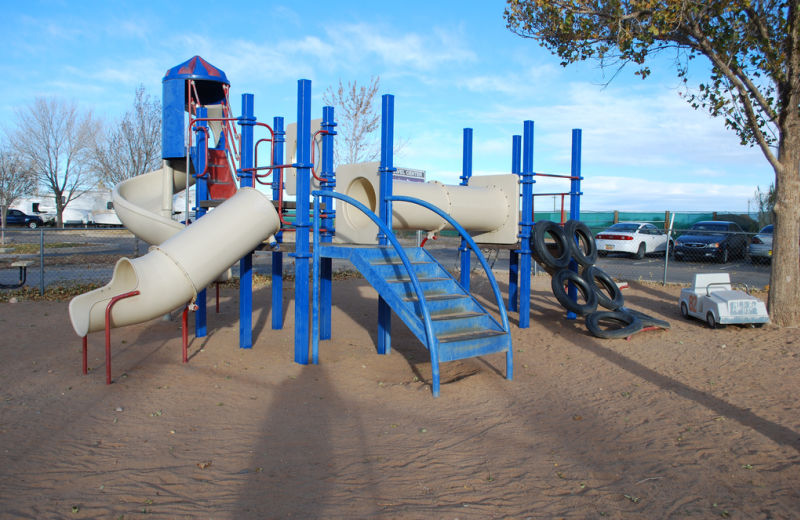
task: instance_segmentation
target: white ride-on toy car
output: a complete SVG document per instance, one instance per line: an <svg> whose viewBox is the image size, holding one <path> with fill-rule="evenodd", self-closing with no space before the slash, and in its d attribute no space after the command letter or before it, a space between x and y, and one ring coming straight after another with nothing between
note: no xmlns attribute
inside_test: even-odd
<svg viewBox="0 0 800 520"><path fill-rule="evenodd" d="M709 327L713 329L718 325L737 324L750 324L759 328L769 321L766 306L763 301L750 295L747 290L747 286L743 284L745 291L733 289L728 272L713 274L695 274L692 287L681 291L679 302L681 313L684 318L694 317L706 321Z"/></svg>

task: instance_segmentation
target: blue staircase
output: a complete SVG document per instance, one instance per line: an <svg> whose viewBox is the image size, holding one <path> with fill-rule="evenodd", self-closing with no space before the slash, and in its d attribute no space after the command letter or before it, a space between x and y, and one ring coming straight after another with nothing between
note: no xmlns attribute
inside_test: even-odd
<svg viewBox="0 0 800 520"><path fill-rule="evenodd" d="M503 352L507 354L507 377L511 379L511 334L473 297L422 247L403 248L420 283L429 314L434 343L431 347L434 379L434 395L438 394L438 363ZM319 244L319 257L348 259L362 274L424 345L428 346L424 316L421 304L408 272L397 250L392 246L366 246Z"/></svg>

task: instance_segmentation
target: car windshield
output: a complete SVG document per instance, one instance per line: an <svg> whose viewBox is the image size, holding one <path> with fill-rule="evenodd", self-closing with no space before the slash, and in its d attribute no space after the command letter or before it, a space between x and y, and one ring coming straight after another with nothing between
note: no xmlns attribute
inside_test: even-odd
<svg viewBox="0 0 800 520"><path fill-rule="evenodd" d="M634 232L638 230L641 224L625 223L619 223L611 226L609 230L617 231L630 232Z"/></svg>
<svg viewBox="0 0 800 520"><path fill-rule="evenodd" d="M773 225L768 225L761 229L760 233L765 234L773 234Z"/></svg>
<svg viewBox="0 0 800 520"><path fill-rule="evenodd" d="M689 229L692 231L718 232L724 232L728 230L727 225L711 224L695 224Z"/></svg>

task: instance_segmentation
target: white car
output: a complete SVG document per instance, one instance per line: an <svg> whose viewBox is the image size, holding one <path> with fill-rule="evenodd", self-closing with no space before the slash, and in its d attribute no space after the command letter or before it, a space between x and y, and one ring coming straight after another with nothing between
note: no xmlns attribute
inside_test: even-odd
<svg viewBox="0 0 800 520"><path fill-rule="evenodd" d="M671 253L675 242L669 238L665 232L648 223L634 222L620 222L596 235L596 243L599 256L604 256L610 252L619 252L631 254L635 259L642 259L647 253L665 252L668 242Z"/></svg>
<svg viewBox="0 0 800 520"><path fill-rule="evenodd" d="M681 290L679 302L681 314L685 318L693 317L705 320L710 328L714 329L719 324L751 324L757 327L769 322L766 306L763 301L743 291L733 289L728 272L713 274L695 274L691 288Z"/></svg>

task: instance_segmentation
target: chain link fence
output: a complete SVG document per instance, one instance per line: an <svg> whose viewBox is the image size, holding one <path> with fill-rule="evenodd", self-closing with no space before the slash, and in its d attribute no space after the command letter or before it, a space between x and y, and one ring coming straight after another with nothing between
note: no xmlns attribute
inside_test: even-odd
<svg viewBox="0 0 800 520"><path fill-rule="evenodd" d="M5 289L20 283L20 268L24 267L26 273L25 286L42 290L51 287L67 287L88 284L104 284L110 281L115 263L122 257L134 258L146 254L149 246L125 229L87 229L79 228L63 229L6 229L0 239L0 283ZM671 255L668 259L664 252L648 253L641 259L635 259L632 254L610 252L599 258L596 265L618 281L635 281L688 284L696 273L711 272L729 272L732 280L760 289L769 284L771 265L768 258L750 256L748 246L723 262L710 257L700 256L678 261ZM460 270L459 250L460 241L459 237L441 236L436 240L428 240L424 246L449 271L456 273ZM506 279L504 273L508 272L510 251L506 249L484 249L483 253L498 278ZM255 274L270 276L272 267L272 251L256 251L253 263ZM415 246L421 238L414 232L399 232L398 237L403 246ZM333 259L334 272L354 270L348 261ZM284 272L291 275L294 271L293 259L284 252ZM481 265L473 258L472 269L482 273ZM534 264L534 275L545 275L544 271ZM672 236L676 238L685 230L675 230ZM601 232L606 228L592 228L593 233ZM747 245L755 233L747 233ZM290 252L292 244L286 244L285 250ZM238 264L232 268L238 277ZM292 234L287 233L287 240L293 239Z"/></svg>

